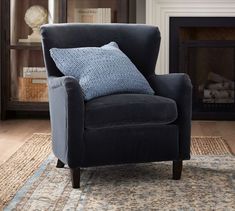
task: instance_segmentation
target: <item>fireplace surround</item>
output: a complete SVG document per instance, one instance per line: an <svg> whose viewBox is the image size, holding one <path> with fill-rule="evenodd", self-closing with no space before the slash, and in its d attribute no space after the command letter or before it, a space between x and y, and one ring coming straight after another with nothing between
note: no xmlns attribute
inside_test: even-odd
<svg viewBox="0 0 235 211"><path fill-rule="evenodd" d="M170 20L169 68L169 73L180 72L187 73L191 78L193 86L193 119L216 119L231 120L235 119L235 101L234 97L235 65L235 17L171 17Z"/></svg>
<svg viewBox="0 0 235 211"><path fill-rule="evenodd" d="M184 18L188 19L199 18L204 18L203 22L205 22L206 18L217 20L217 23L221 22L221 25L213 26L214 25L204 27L202 26L192 26L198 28L194 31L200 32L203 35L204 28L210 28L211 31L223 31L230 30L230 34L234 35L234 30L235 4L235 0L146 0L146 23L152 25L158 26L161 32L161 37L162 37L159 57L156 69L156 74L166 74L172 72L188 72L191 68L186 68L187 66L182 67L182 57L199 58L191 56L201 54L204 58L203 54L207 53L207 55L221 54L225 58L226 53L231 55L226 60L228 69L224 67L231 73L234 65L232 57L234 55L233 50L234 39L233 38L222 41L218 42L214 42L215 37L210 40L208 38L205 43L191 40L191 38L182 43L175 44L178 54L176 56L177 61L172 61L172 54L174 53L174 49L170 52L171 47L170 46L172 37L170 23L175 18ZM198 104L195 103L193 110L193 119L220 120L234 120L235 116L234 103L206 103L197 107ZM218 70L212 71L205 71L207 75L207 78L214 77ZM203 83L207 89L208 81L199 81L197 85L201 85L200 88L204 93ZM193 34L193 30L189 27L180 33L183 33L189 31ZM218 64L213 66L222 66L224 63L219 63L219 59L214 59ZM227 80L227 74L219 74L219 78L223 77ZM222 99L222 102L233 102L233 99L227 100ZM223 47L223 51L219 46L224 44L228 45ZM191 58L189 66L193 67ZM206 64L200 63L199 62L199 67ZM233 79L234 75L233 74L228 77ZM206 90L205 96L208 96L208 90ZM199 101L203 102L203 97L201 97ZM220 34L218 39L223 40ZM224 97L223 92L218 94ZM204 102L208 102L208 99L204 99ZM194 47L200 43L201 46ZM214 60L209 57L210 62ZM223 20L229 20L225 23ZM198 99L193 101L198 102Z"/></svg>

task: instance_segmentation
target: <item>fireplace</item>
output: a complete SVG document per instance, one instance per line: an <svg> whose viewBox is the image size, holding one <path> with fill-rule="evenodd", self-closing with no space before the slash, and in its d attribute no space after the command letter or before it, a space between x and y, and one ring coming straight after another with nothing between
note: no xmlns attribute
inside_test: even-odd
<svg viewBox="0 0 235 211"><path fill-rule="evenodd" d="M170 52L169 63L169 73L178 72L187 73L191 78L193 86L193 119L222 120L235 120L235 96L234 92L235 70L235 17L170 17L170 37L169 48Z"/></svg>

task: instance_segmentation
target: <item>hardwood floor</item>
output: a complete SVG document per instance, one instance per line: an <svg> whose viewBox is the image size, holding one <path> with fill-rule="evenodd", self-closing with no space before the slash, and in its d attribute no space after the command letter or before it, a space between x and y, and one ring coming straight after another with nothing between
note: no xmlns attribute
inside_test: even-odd
<svg viewBox="0 0 235 211"><path fill-rule="evenodd" d="M0 121L0 164L6 161L33 133L49 133L50 131L50 124L49 120L9 120L5 121Z"/></svg>
<svg viewBox="0 0 235 211"><path fill-rule="evenodd" d="M193 121L192 124L192 136L220 136L224 138L230 147L234 154L235 154L235 121Z"/></svg>
<svg viewBox="0 0 235 211"><path fill-rule="evenodd" d="M7 160L33 133L50 133L50 124L49 120L8 120L6 121L0 121L0 164ZM222 136L227 142L231 148L234 154L235 152L235 121L192 121L192 135L197 136Z"/></svg>

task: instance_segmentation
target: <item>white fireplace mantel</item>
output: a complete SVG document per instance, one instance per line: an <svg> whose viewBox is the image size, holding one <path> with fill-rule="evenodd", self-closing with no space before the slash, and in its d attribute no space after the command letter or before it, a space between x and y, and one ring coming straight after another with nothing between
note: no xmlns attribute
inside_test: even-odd
<svg viewBox="0 0 235 211"><path fill-rule="evenodd" d="M156 69L156 73L161 74L165 74L169 73L169 21L170 17L235 17L235 0L146 0L146 23L152 25L158 26L160 30L161 34L161 43L159 56Z"/></svg>

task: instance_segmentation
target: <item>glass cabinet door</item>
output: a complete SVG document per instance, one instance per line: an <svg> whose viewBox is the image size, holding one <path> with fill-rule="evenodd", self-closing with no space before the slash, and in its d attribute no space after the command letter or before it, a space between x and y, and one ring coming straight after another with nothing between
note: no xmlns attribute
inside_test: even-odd
<svg viewBox="0 0 235 211"><path fill-rule="evenodd" d="M65 23L69 22L76 23L80 22L85 23L134 23L136 18L136 0L0 0L1 16L1 33L0 37L1 43L1 54L0 89L1 91L0 96L1 100L0 109L0 118L5 120L8 116L12 116L31 113L36 116L44 112L48 114L49 109L48 102L48 97L46 71L44 64L41 43L41 39L39 29L42 23Z"/></svg>
<svg viewBox="0 0 235 211"><path fill-rule="evenodd" d="M9 76L10 84L10 90L8 94L10 97L10 102L47 102L48 100L47 82L46 78L47 76L44 64L41 44L40 27L42 24L58 22L59 20L59 0L10 0L10 35L9 56L10 60L9 64L10 72Z"/></svg>

